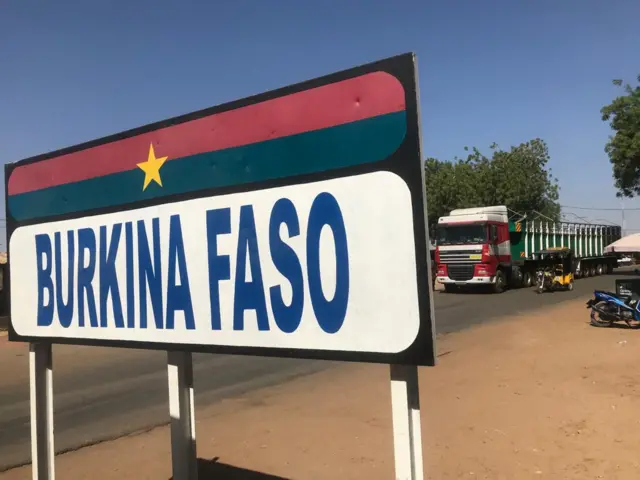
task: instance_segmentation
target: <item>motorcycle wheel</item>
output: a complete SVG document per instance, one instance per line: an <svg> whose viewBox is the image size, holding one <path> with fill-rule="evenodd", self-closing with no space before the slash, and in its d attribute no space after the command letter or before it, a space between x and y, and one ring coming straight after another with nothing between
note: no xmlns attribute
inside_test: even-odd
<svg viewBox="0 0 640 480"><path fill-rule="evenodd" d="M592 307L590 318L591 318L590 324L597 327L609 327L612 325L615 318L613 314L610 315L604 314L597 310L596 307L602 310L606 310L607 302L601 301Z"/></svg>

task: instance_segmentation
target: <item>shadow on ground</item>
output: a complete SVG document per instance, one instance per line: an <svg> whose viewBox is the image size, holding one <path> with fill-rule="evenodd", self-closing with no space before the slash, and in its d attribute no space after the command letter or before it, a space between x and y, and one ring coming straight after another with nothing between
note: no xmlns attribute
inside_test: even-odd
<svg viewBox="0 0 640 480"><path fill-rule="evenodd" d="M635 268L631 270L614 271L614 275L621 276L633 276L640 277L640 270L639 268Z"/></svg>
<svg viewBox="0 0 640 480"><path fill-rule="evenodd" d="M588 323L591 327L595 328L599 328L601 329L606 328L610 328L628 330L638 330L640 329L640 325L636 326L630 326L625 323L617 322L611 324L607 326L598 326L594 325L589 322L585 322Z"/></svg>
<svg viewBox="0 0 640 480"><path fill-rule="evenodd" d="M291 480L284 477L267 474L230 465L218 462L219 458L217 457L209 460L198 458L198 479L201 480L285 480ZM172 476L169 480L173 480Z"/></svg>

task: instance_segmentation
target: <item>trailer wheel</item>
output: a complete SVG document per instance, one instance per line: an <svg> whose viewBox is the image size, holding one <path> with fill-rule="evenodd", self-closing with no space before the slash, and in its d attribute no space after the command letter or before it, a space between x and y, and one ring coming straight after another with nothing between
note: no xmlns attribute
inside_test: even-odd
<svg viewBox="0 0 640 480"><path fill-rule="evenodd" d="M522 284L524 288L529 288L532 286L533 282L533 277L531 273L531 272L526 271L528 272L524 272L523 277Z"/></svg>
<svg viewBox="0 0 640 480"><path fill-rule="evenodd" d="M594 265L593 264L590 268L590 276L594 277L595 275L596 277L596 266Z"/></svg>
<svg viewBox="0 0 640 480"><path fill-rule="evenodd" d="M604 272L604 266L602 264L598 264L597 267L597 275L602 275Z"/></svg>
<svg viewBox="0 0 640 480"><path fill-rule="evenodd" d="M523 283L524 279L522 270L518 268L514 268L513 270L512 268L511 274L509 280L509 285L515 288L517 288L523 286Z"/></svg>

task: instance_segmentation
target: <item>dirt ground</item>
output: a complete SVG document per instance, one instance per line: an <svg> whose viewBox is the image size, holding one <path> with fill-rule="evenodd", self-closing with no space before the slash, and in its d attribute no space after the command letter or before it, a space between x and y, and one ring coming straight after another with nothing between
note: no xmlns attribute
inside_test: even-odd
<svg viewBox="0 0 640 480"><path fill-rule="evenodd" d="M420 372L425 479L640 479L640 458L637 453L640 436L640 371L636 368L640 359L640 332L623 329L598 329L588 325L588 313L582 300L441 337L438 344L440 365ZM282 478L307 479L388 479L394 477L388 366L350 364L338 369L303 378L282 386L263 390L196 411L197 450L200 460L200 478L259 480ZM151 431L57 456L57 479L169 479L171 475L169 432L166 426ZM0 480L30 479L30 466L0 474Z"/></svg>

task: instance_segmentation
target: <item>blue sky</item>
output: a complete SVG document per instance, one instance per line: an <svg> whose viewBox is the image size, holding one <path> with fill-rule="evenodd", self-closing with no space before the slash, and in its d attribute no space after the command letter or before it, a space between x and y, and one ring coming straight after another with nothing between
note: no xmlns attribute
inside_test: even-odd
<svg viewBox="0 0 640 480"><path fill-rule="evenodd" d="M640 72L640 3L636 0L541 0L337 1L249 0L219 1L137 0L67 1L3 0L0 11L0 162L5 163L62 147L411 50L418 55L424 155L447 159L464 155L465 144L486 150L493 141L505 148L539 136L549 143L552 170L560 180L562 205L618 209L609 163L603 148L610 131L598 111L619 92L611 83L612 78L634 79ZM569 210L586 218L621 221L620 211L595 211ZM640 210L626 212L627 229L640 231ZM627 200L624 207L640 209L639 200Z"/></svg>

